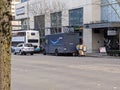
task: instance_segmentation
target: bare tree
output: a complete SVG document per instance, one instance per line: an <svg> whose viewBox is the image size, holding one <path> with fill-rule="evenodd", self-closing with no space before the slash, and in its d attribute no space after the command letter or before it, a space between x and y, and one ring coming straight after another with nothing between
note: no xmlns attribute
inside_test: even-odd
<svg viewBox="0 0 120 90"><path fill-rule="evenodd" d="M66 20L64 18L67 16L62 17L64 16L61 16L66 14L62 14L62 10L63 11L66 9L65 4L66 3L60 2L57 0L56 0L52 2L52 7L50 9L51 14L52 12L51 17L53 13L54 16L52 17L56 17L56 22L55 23L57 24L52 26L57 28L56 29L54 32L55 33L59 33L60 32L59 29L61 28L62 24L62 20Z"/></svg>
<svg viewBox="0 0 120 90"><path fill-rule="evenodd" d="M0 0L0 90L10 90L10 85L11 87L10 83L10 79L11 67L11 52L10 48L11 42L11 21L10 23L11 16L11 12L10 14L11 8L11 4L10 6L11 0Z"/></svg>
<svg viewBox="0 0 120 90"><path fill-rule="evenodd" d="M45 15L39 15L41 16L35 16L34 19L35 24L34 22L35 29L39 30L40 40L40 45L43 41L44 43L45 30L44 31L45 27L45 19L44 21Z"/></svg>
<svg viewBox="0 0 120 90"><path fill-rule="evenodd" d="M33 3L32 2L29 6L31 7L29 7L29 11L32 16L34 16L34 25L35 29L39 30L40 38L40 42L44 42L43 41L43 38L45 34L45 29L44 31L45 27L45 14L47 14L49 9L48 8L48 3L44 2L46 1L40 0L42 1L37 1ZM42 37L42 41L41 39ZM45 6L44 7L44 5L45 5ZM40 43L40 44L41 44L42 43Z"/></svg>

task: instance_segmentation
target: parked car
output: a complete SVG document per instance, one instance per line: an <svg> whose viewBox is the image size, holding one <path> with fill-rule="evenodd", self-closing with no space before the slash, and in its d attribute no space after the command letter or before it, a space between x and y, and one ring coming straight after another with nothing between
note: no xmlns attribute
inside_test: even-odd
<svg viewBox="0 0 120 90"><path fill-rule="evenodd" d="M14 54L16 55L17 54L24 55L29 54L33 55L34 53L34 46L32 44L28 43L22 43L18 44L15 48L14 46Z"/></svg>

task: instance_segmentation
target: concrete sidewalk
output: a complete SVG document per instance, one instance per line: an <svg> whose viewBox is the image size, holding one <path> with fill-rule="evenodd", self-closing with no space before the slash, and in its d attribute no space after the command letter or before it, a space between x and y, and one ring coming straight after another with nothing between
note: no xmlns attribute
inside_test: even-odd
<svg viewBox="0 0 120 90"><path fill-rule="evenodd" d="M86 56L89 57L93 57L106 58L113 58L120 59L120 56L110 56L106 54L108 53L86 53Z"/></svg>

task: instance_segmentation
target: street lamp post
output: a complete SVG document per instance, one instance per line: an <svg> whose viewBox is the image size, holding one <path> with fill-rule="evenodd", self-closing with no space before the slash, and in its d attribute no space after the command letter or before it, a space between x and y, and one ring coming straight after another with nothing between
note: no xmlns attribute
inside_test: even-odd
<svg viewBox="0 0 120 90"><path fill-rule="evenodd" d="M29 0L27 0L27 30L31 29L30 28L30 21L29 18L30 20L29 15Z"/></svg>

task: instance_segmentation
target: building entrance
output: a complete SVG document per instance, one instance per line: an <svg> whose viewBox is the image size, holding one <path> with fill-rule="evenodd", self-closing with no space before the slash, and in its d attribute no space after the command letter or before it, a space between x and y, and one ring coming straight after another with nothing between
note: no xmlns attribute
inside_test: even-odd
<svg viewBox="0 0 120 90"><path fill-rule="evenodd" d="M119 46L120 42L119 34L120 30L115 29L112 29L108 30L104 30L104 46L105 46L107 51L112 50L120 50Z"/></svg>

